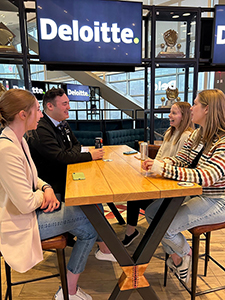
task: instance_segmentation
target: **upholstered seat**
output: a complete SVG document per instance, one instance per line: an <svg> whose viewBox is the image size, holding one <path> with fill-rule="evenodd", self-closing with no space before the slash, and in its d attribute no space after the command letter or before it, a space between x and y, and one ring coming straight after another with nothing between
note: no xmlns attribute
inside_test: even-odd
<svg viewBox="0 0 225 300"><path fill-rule="evenodd" d="M135 140L139 141L143 141L144 139L144 129L142 128L138 128L136 129L128 129L116 130L106 131L106 136L107 144L110 145L127 145L131 147L131 148L135 148Z"/></svg>

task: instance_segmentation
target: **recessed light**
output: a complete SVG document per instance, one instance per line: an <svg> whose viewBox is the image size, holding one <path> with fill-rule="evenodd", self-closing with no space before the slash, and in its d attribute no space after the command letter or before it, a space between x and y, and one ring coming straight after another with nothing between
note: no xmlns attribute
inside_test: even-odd
<svg viewBox="0 0 225 300"><path fill-rule="evenodd" d="M189 16L191 14L189 13L184 13L183 16Z"/></svg>
<svg viewBox="0 0 225 300"><path fill-rule="evenodd" d="M175 15L173 16L171 17L173 18L179 18L179 15Z"/></svg>

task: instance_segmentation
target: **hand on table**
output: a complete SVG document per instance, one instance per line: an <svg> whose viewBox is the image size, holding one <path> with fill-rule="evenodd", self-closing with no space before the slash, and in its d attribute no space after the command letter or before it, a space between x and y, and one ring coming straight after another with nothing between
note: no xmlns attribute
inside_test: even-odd
<svg viewBox="0 0 225 300"><path fill-rule="evenodd" d="M154 160L149 158L145 160L142 164L142 168L146 171L150 171L153 165L154 161Z"/></svg>
<svg viewBox="0 0 225 300"><path fill-rule="evenodd" d="M89 152L91 153L92 159L92 160L96 160L104 158L103 157L105 152L103 148L99 148L97 149L90 149Z"/></svg>

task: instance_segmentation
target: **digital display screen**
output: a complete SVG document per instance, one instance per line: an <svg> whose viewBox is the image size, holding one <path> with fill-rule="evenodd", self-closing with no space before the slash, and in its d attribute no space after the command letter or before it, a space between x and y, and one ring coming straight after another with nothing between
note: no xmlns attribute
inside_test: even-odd
<svg viewBox="0 0 225 300"><path fill-rule="evenodd" d="M134 65L141 64L142 48L142 2L136 2L116 1L94 0L36 0L39 50L40 61L47 63L62 63L85 64L121 64Z"/></svg>
<svg viewBox="0 0 225 300"><path fill-rule="evenodd" d="M69 99L69 100L74 101L89 101L90 99L90 93L89 86L79 85L71 84L67 84L66 87L66 92Z"/></svg>
<svg viewBox="0 0 225 300"><path fill-rule="evenodd" d="M213 51L213 56L212 63L215 64L225 64L225 54L224 56L225 50L225 5L217 5L215 6L214 27L214 32Z"/></svg>

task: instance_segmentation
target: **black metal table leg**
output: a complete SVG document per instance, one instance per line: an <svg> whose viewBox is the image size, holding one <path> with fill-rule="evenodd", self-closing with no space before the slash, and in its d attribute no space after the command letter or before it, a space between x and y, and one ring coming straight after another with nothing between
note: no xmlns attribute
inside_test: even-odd
<svg viewBox="0 0 225 300"><path fill-rule="evenodd" d="M122 225L126 224L125 220L123 218L116 207L114 203L107 203L107 204L111 210L118 221L120 225Z"/></svg>
<svg viewBox="0 0 225 300"><path fill-rule="evenodd" d="M121 291L119 285L117 284L114 289L108 300L120 300L129 299L130 296L132 292L131 288L130 290Z"/></svg>
<svg viewBox="0 0 225 300"><path fill-rule="evenodd" d="M173 219L182 203L185 197L178 197L176 198L168 198L163 201L145 234L134 253L133 258L129 255L126 249L118 239L116 234L111 226L100 210L97 205L87 205L81 206L81 208L115 257L123 270L123 272L109 299L110 300L127 300L134 289L138 291L142 298L148 300L160 300L146 279L144 274L149 262Z"/></svg>

